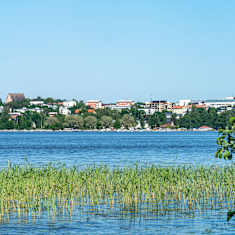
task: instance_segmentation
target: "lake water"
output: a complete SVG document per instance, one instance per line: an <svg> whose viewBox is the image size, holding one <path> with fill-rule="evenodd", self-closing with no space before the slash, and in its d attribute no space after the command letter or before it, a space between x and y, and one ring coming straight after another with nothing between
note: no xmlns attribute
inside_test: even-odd
<svg viewBox="0 0 235 235"><path fill-rule="evenodd" d="M196 166L200 165L209 166L216 165L222 166L235 163L234 162L215 159L214 154L216 150L216 139L219 135L215 132L0 132L0 167L7 167L9 159L12 163L20 164L24 164L26 159L35 166L44 165L50 162L66 164L69 167L74 165L83 168L92 165L106 165L110 167L120 167L133 166L137 163L140 165L149 165L153 164L163 166L168 166L191 165ZM46 214L42 214L40 221L34 221L27 219L19 221L16 217L0 226L0 234L169 234L217 234L221 235L235 234L235 218L228 223L226 221L226 209L218 210L206 211L202 213L196 212L193 214L172 214L159 216L127 217L123 217L116 215L93 213L75 213L71 219L69 216L57 217L52 220Z"/></svg>

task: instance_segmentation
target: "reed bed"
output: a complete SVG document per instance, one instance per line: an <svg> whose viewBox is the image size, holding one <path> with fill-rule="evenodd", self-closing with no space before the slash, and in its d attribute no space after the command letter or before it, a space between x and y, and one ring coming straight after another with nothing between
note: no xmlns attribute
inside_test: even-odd
<svg viewBox="0 0 235 235"><path fill-rule="evenodd" d="M113 169L106 167L90 167L80 170L76 168L67 168L63 166L58 167L50 165L42 167L34 167L30 165L22 166L9 164L8 168L0 170L0 220L13 215L20 217L27 215L30 217L38 215L39 217L42 212L48 211L48 215L67 214L72 216L74 209L94 211L97 213L105 208L124 214L159 213L183 211L197 211L221 208L234 208L235 196L235 166L206 168L202 167L195 168L191 167L171 167L163 168L156 166Z"/></svg>

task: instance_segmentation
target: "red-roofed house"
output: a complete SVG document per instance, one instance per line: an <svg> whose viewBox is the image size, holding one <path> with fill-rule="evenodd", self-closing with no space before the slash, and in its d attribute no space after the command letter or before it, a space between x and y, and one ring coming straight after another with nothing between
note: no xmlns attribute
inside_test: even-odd
<svg viewBox="0 0 235 235"><path fill-rule="evenodd" d="M92 113L95 114L96 113L94 109L88 109L88 113Z"/></svg>
<svg viewBox="0 0 235 235"><path fill-rule="evenodd" d="M178 115L183 115L181 116L185 115L188 109L188 108L189 107L185 106L174 105L172 111L174 113Z"/></svg>

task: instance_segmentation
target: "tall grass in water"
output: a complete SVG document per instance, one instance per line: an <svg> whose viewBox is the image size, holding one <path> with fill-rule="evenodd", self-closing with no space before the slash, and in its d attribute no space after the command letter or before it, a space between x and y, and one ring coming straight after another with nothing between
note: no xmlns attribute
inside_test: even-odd
<svg viewBox="0 0 235 235"><path fill-rule="evenodd" d="M59 213L69 213L71 216L74 208L81 210L85 208L91 208L97 211L101 208L114 208L121 213L142 213L143 211L149 213L163 213L169 211L191 211L209 209L226 208L230 208L234 207L235 197L235 166L216 168L210 168L200 167L196 168L186 167L175 167L162 168L157 166L113 169L105 167L93 167L80 170L75 168L55 167L50 165L38 168L29 165L25 166L9 165L8 168L0 170L0 220L15 214L21 217L26 215L30 217L35 215L40 216L41 212L47 210L50 215L55 215Z"/></svg>

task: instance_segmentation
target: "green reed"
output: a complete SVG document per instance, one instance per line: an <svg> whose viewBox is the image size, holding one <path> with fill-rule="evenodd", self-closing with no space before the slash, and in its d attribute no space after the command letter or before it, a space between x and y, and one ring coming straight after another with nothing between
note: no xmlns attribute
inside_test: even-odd
<svg viewBox="0 0 235 235"><path fill-rule="evenodd" d="M107 208L118 210L122 213L142 213L143 211L149 213L161 213L169 211L187 211L204 210L220 208L229 208L234 207L235 197L235 166L206 168L207 167L170 167L164 168L155 166L113 169L106 167L90 167L80 170L76 168L67 168L62 166L58 167L49 165L42 167L34 167L30 165L23 166L13 165L9 164L8 168L0 170L0 220L16 213L20 217L27 215L28 217L39 216L41 212L48 211L48 215L55 215L59 213L72 215L74 208L98 211Z"/></svg>

